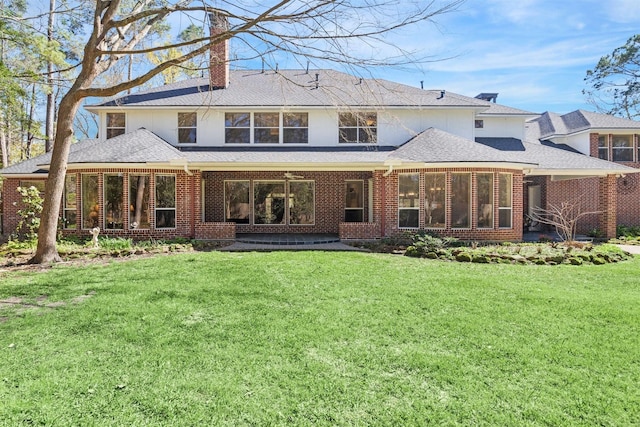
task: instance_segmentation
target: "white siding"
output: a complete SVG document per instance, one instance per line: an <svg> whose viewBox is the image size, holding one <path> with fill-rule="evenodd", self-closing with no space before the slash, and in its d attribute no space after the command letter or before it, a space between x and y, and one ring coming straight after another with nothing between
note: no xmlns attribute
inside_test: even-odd
<svg viewBox="0 0 640 427"><path fill-rule="evenodd" d="M477 117L478 120L483 120L484 124L484 127L475 129L475 137L495 137L524 139L525 119L524 117Z"/></svg>
<svg viewBox="0 0 640 427"><path fill-rule="evenodd" d="M432 127L472 140L474 136L473 122L474 115L472 110L389 109L378 112L378 145L400 145L421 132ZM177 112L190 112L194 109L159 109L155 110L126 110L126 127L128 132L144 127L172 144L177 145ZM293 109L285 111L304 111L309 113L309 145L322 146L338 146L338 110L318 110ZM250 108L217 110L204 109L194 110L198 112L197 146L224 146L224 113L233 111L242 112L254 112L259 110ZM101 139L105 139L104 133L106 112L101 112ZM278 111L278 109L262 109L258 111Z"/></svg>

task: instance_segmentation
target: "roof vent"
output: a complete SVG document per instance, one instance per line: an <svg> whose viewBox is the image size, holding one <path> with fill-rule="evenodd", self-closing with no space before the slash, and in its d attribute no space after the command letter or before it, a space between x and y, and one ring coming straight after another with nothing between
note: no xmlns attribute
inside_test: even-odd
<svg viewBox="0 0 640 427"><path fill-rule="evenodd" d="M446 92L445 90L441 90L440 95L440 96L435 99L443 99L445 96Z"/></svg>

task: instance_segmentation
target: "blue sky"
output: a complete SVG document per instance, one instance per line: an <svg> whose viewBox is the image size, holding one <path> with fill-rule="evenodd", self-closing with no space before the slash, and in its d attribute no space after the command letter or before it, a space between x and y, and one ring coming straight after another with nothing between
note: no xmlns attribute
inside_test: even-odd
<svg viewBox="0 0 640 427"><path fill-rule="evenodd" d="M473 97L481 92L499 92L498 103L535 112L551 111L565 113L579 108L594 110L581 92L585 85L583 80L587 70L593 68L600 58L626 42L628 38L640 30L640 0L468 0L458 11L437 17L437 27L404 34L399 39L399 43L406 48L414 47L441 58L452 57L452 59L430 63L402 70L377 70L377 76L416 86L423 80L425 88L447 90Z"/></svg>

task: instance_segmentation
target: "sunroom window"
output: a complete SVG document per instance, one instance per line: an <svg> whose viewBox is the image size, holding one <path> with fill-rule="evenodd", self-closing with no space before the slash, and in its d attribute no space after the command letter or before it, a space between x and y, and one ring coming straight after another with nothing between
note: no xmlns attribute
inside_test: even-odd
<svg viewBox="0 0 640 427"><path fill-rule="evenodd" d="M345 222L364 222L364 182L360 180L356 181L346 181L345 202Z"/></svg>
<svg viewBox="0 0 640 427"><path fill-rule="evenodd" d="M445 228L446 212L445 206L446 200L446 173L425 173L425 227L430 228Z"/></svg>
<svg viewBox="0 0 640 427"><path fill-rule="evenodd" d="M176 175L155 175L155 229L172 228L176 227Z"/></svg>
<svg viewBox="0 0 640 427"><path fill-rule="evenodd" d="M238 181L234 180L224 181L225 213L225 222L233 222L241 224L249 224L250 220L250 214L251 210L250 203L250 182L247 180Z"/></svg>
<svg viewBox="0 0 640 427"><path fill-rule="evenodd" d="M512 200L512 183L513 179L512 174L504 173L499 173L499 228L512 228L512 219L513 215Z"/></svg>
<svg viewBox="0 0 640 427"><path fill-rule="evenodd" d="M494 209L493 202L494 200L493 173L477 173L476 179L477 191L477 228L494 228Z"/></svg>
<svg viewBox="0 0 640 427"><path fill-rule="evenodd" d="M63 225L64 229L77 229L76 219L77 213L76 215L77 198L76 181L77 179L75 174L66 175L63 197Z"/></svg>
<svg viewBox="0 0 640 427"><path fill-rule="evenodd" d="M471 173L451 173L451 228L470 228L471 206Z"/></svg>
<svg viewBox="0 0 640 427"><path fill-rule="evenodd" d="M399 174L398 209L399 209L398 218L398 226L401 228L417 228L419 225L419 201L420 197L419 192L419 173L411 173L409 174Z"/></svg>
<svg viewBox="0 0 640 427"><path fill-rule="evenodd" d="M91 229L99 226L99 220L100 210L98 194L98 174L82 174L81 179L82 214L82 229Z"/></svg>
<svg viewBox="0 0 640 427"><path fill-rule="evenodd" d="M105 222L105 229L124 229L123 204L123 177L121 173L117 175L104 175L104 202L105 210L104 214Z"/></svg>
<svg viewBox="0 0 640 427"><path fill-rule="evenodd" d="M149 202L150 198L149 181L149 175L129 175L129 227L133 229L150 229L150 219Z"/></svg>

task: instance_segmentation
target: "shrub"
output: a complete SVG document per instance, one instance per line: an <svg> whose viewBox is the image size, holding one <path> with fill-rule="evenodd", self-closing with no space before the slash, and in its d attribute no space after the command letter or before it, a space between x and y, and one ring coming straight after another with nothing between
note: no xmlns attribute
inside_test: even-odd
<svg viewBox="0 0 640 427"><path fill-rule="evenodd" d="M40 224L40 217L43 207L43 200L38 189L33 186L28 187L18 187L16 191L20 193L21 198L22 208L17 211L17 213L20 219L17 225L14 237L16 238L21 235L23 236L25 240L37 240L37 234Z"/></svg>

